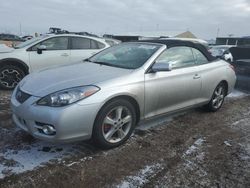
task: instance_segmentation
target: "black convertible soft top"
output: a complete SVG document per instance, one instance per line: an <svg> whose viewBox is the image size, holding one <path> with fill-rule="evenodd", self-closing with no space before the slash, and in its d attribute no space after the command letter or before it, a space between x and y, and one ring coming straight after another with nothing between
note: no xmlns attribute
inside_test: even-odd
<svg viewBox="0 0 250 188"><path fill-rule="evenodd" d="M208 51L206 47L202 44L198 42L189 40L167 39L162 39L158 40L141 40L138 42L145 42L156 43L165 44L167 47L168 48L179 46L185 46L195 48L202 52L204 56L206 56L208 60L209 61L213 61L217 59L217 58L211 55Z"/></svg>

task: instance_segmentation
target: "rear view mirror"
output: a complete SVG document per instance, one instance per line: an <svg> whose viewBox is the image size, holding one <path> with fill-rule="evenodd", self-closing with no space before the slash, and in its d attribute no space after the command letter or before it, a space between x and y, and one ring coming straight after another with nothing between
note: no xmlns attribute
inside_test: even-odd
<svg viewBox="0 0 250 188"><path fill-rule="evenodd" d="M40 45L37 49L37 53L40 54L42 54L42 51L47 49L45 45Z"/></svg>
<svg viewBox="0 0 250 188"><path fill-rule="evenodd" d="M152 66L151 71L152 72L158 72L167 71L171 71L172 69L172 65L169 63L156 63Z"/></svg>

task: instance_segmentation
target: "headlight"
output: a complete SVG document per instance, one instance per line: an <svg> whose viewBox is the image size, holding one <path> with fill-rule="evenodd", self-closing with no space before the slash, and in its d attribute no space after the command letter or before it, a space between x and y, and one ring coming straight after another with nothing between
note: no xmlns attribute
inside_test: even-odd
<svg viewBox="0 0 250 188"><path fill-rule="evenodd" d="M55 107L59 107L71 104L78 101L90 96L100 90L101 89L95 86L81 86L83 87L78 87L67 89L53 93L41 99L36 103L39 105Z"/></svg>

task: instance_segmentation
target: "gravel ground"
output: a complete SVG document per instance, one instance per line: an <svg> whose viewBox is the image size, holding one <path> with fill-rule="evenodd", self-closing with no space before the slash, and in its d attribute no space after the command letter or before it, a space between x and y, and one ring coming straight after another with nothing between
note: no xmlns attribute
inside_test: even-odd
<svg viewBox="0 0 250 188"><path fill-rule="evenodd" d="M9 105L9 92L0 91L0 188L15 187L19 188L26 187L120 187L230 187L250 187L250 96L237 92L227 98L222 109L215 113L205 112L201 109L190 110L177 116L158 119L152 121L145 126L141 124L132 137L125 145L108 151L100 150L87 142L81 142L70 144L53 144L40 141L33 138L13 125Z"/></svg>

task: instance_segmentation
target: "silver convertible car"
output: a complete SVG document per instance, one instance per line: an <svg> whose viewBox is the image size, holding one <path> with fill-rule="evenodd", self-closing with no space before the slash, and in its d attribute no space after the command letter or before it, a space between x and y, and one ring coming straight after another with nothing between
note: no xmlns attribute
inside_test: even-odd
<svg viewBox="0 0 250 188"><path fill-rule="evenodd" d="M73 65L44 70L27 76L18 84L13 93L11 100L14 123L37 138L49 141L70 141L91 139L103 148L111 148L122 144L129 138L134 128L139 121L148 119L158 115L171 113L191 107L204 106L211 111L217 111L222 106L225 96L233 90L236 79L233 67L225 61L214 59L201 44L191 41L173 40L173 39L123 43L104 50L88 59Z"/></svg>

